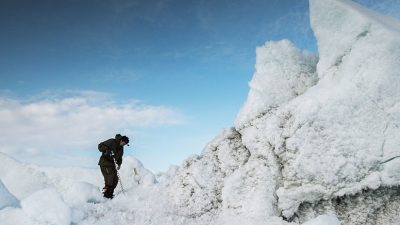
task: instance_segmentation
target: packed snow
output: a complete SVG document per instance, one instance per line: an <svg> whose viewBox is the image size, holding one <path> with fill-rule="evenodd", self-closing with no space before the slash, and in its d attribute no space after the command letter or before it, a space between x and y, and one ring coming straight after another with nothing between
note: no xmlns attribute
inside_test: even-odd
<svg viewBox="0 0 400 225"><path fill-rule="evenodd" d="M311 24L318 42L318 55L297 49L289 40L269 42L257 49L256 71L251 81L248 98L234 122L234 127L224 130L205 147L201 155L194 155L185 160L180 167L172 166L165 173L155 174L146 169L140 161L130 156L125 157L120 171L121 181L116 189L117 193L113 200L104 199L101 194L103 180L99 169L73 168L52 168L22 163L0 152L0 222L6 225L22 224L33 225L55 224L104 225L114 224L167 225L249 224L254 225L325 225L356 224L358 208L361 200L368 199L368 203L375 211L373 224L396 224L400 218L400 196L398 191L400 183L400 100L400 22L362 7L348 0L310 0L310 12ZM347 208L340 203L345 202L355 209ZM346 211L354 214L343 216ZM340 207L335 209L332 202Z"/></svg>

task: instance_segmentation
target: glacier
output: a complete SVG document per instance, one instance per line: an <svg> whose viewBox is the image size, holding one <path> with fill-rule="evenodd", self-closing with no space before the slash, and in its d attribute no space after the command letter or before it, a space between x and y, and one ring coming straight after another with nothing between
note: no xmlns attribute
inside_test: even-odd
<svg viewBox="0 0 400 225"><path fill-rule="evenodd" d="M289 40L270 41L256 49L255 73L249 84L248 98L239 112L232 128L225 129L206 146L201 155L193 155L186 159L180 167L172 166L165 173L153 174L134 157L126 157L120 171L126 194L120 193L111 201L102 199L99 191L102 181L100 172L94 169L72 168L51 168L21 163L0 152L0 190L0 221L5 224L88 224L189 225L217 224L288 225L336 225L340 224L351 225L366 224L383 225L398 224L400 211L400 22L393 18L374 12L348 0L310 0L310 21L318 44L318 54L297 49ZM141 179L135 179L133 172L136 167ZM36 210L46 207L51 209L42 213Z"/></svg>

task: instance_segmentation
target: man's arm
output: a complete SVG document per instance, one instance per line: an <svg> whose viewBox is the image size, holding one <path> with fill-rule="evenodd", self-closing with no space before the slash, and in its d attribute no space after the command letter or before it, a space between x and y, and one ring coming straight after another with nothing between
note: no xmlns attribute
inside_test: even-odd
<svg viewBox="0 0 400 225"><path fill-rule="evenodd" d="M121 153L120 158L119 156L116 162L119 167L120 165L121 167L123 154L124 152L122 148Z"/></svg>
<svg viewBox="0 0 400 225"><path fill-rule="evenodd" d="M106 145L105 142L101 142L98 146L98 150L101 152L105 152L110 149L109 146Z"/></svg>

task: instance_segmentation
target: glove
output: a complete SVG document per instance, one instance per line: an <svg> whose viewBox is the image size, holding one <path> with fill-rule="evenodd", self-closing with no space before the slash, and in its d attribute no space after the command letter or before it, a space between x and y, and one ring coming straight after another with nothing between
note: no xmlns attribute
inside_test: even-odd
<svg viewBox="0 0 400 225"><path fill-rule="evenodd" d="M113 157L114 155L115 154L111 151L109 150L105 150L107 151L104 153L104 156L109 157Z"/></svg>

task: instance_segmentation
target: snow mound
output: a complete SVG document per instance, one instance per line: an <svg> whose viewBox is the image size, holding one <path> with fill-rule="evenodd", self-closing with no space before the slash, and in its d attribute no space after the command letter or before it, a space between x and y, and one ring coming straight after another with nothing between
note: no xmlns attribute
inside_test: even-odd
<svg viewBox="0 0 400 225"><path fill-rule="evenodd" d="M28 225L38 225L38 222L35 221L24 213L24 211L20 208L13 208L10 207L0 210L0 220L2 225Z"/></svg>
<svg viewBox="0 0 400 225"><path fill-rule="evenodd" d="M101 192L99 191L99 187L86 182L74 182L72 183L64 185L65 189L63 190L58 189L61 194L62 192L62 196L65 201L72 205L78 205L87 202L101 202L103 199Z"/></svg>
<svg viewBox="0 0 400 225"><path fill-rule="evenodd" d="M25 164L19 162L4 154L0 152L1 167L5 169L0 169L0 178L5 186L7 187L8 191L14 195L18 199L22 199L32 194L37 191L48 187L51 183L47 177L44 173L33 168Z"/></svg>
<svg viewBox="0 0 400 225"><path fill-rule="evenodd" d="M131 156L126 156L128 157L124 157L124 160L122 165L120 171L119 171L124 183L122 184L128 189L132 188L138 185L146 186L147 187L152 185L156 183L157 181L155 175L150 171L146 169L140 161L135 158Z"/></svg>
<svg viewBox="0 0 400 225"><path fill-rule="evenodd" d="M21 201L22 208L26 214L32 218L36 221L42 224L70 225L71 221L71 210L63 200L60 194L56 190L52 189L45 189L37 192L28 197Z"/></svg>
<svg viewBox="0 0 400 225"><path fill-rule="evenodd" d="M0 203L6 207L0 210L0 220L4 225L25 224L30 225L61 224L145 224L149 221L155 221L151 224L163 224L166 219L172 219L166 214L170 209L166 195L163 190L156 186L157 182L154 175L148 170L144 168L140 161L130 156L124 158L120 173L126 192L122 194L120 183L117 187L113 201L109 201L103 198L101 192L104 182L99 169L77 168L53 168L21 163L4 154L0 154L0 161L4 162L0 167L0 180L6 179L5 185L0 184ZM13 192L8 193L6 188L9 184L18 195L13 199ZM133 167L138 172L139 180L134 178ZM115 214L124 215L116 219ZM32 187L24 187L29 184L33 184ZM141 213L135 216L135 212ZM6 172L5 168L11 170ZM155 212L160 215L155 216ZM19 209L19 201L21 206Z"/></svg>

